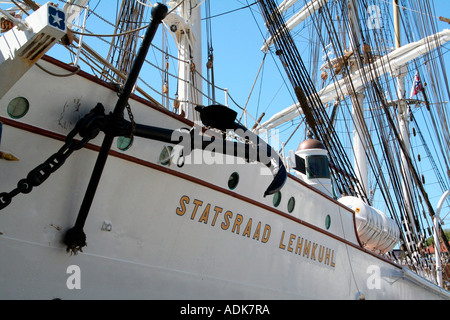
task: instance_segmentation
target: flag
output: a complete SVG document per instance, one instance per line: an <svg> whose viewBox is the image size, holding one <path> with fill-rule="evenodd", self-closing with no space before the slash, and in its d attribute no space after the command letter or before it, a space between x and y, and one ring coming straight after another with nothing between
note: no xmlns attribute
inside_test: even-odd
<svg viewBox="0 0 450 320"><path fill-rule="evenodd" d="M423 90L423 86L419 75L418 72L416 72L415 79L413 83L413 88L412 86L410 98L418 93Z"/></svg>

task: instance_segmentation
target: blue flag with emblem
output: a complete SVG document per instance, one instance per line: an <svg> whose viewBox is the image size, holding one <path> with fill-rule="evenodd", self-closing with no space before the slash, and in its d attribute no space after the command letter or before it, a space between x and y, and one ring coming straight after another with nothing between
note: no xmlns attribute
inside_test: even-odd
<svg viewBox="0 0 450 320"><path fill-rule="evenodd" d="M65 13L62 11L54 7L50 6L48 8L48 20L50 25L63 31L65 31L66 27L65 22Z"/></svg>

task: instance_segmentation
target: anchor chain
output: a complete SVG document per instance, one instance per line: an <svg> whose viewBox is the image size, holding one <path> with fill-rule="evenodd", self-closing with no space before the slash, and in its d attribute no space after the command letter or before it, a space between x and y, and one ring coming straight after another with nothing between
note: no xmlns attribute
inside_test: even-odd
<svg viewBox="0 0 450 320"><path fill-rule="evenodd" d="M131 126L131 130L129 134L129 135L126 136L132 140L133 140L135 131L136 131L136 124L134 118L134 116L132 112L130 104L127 102L125 109L127 110L128 116L130 120ZM120 96L123 92L124 87L123 85L119 85L117 88L117 96L120 97ZM122 113L122 117L123 119L123 115Z"/></svg>
<svg viewBox="0 0 450 320"><path fill-rule="evenodd" d="M98 120L104 112L104 108L101 104L97 104L97 106L88 114L78 121L75 126L66 137L64 145L55 153L42 163L28 173L27 177L19 181L16 188L9 192L0 193L0 210L6 208L12 201L14 197L21 193L26 194L30 193L34 187L41 185L44 181L48 179L50 175L60 168L64 164L66 160L73 152L82 148L92 139L95 138L100 131L99 127L100 123ZM80 140L76 140L75 137L78 133L83 138Z"/></svg>

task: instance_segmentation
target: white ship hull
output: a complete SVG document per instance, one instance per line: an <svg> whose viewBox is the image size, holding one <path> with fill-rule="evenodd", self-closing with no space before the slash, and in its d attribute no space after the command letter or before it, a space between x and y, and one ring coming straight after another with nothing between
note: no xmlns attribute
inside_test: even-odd
<svg viewBox="0 0 450 320"><path fill-rule="evenodd" d="M77 255L69 255L62 241L65 233L74 224L103 138L102 133L85 148L75 152L58 171L29 194L20 194L13 198L12 203L0 212L0 299L360 299L449 299L448 293L400 266L363 248L359 242L355 229L354 212L290 175L282 191L282 202L275 208L271 196L262 197L272 179L271 175L261 173L265 166L258 164L244 164L233 158L234 164L184 164L181 168L174 163L164 165L157 162L165 143L136 138L132 147L123 153L114 146L109 157L84 228L87 238L87 247ZM0 160L0 192L7 192L15 188L18 181L60 148L64 138L79 119L100 101L109 113L118 96L112 89L82 73L63 78L54 78L35 66L0 100L0 120L3 124L1 148L20 159L16 162ZM180 117L135 98L130 102L136 122L175 129L191 125ZM9 101L18 96L27 97L31 108L26 116L17 120L11 119L5 111ZM62 64L47 59L38 63L57 74L67 74L70 70ZM231 191L227 180L233 172L239 172L239 184ZM292 196L295 200L294 210L289 214L286 204ZM202 157L202 152L193 155Z"/></svg>

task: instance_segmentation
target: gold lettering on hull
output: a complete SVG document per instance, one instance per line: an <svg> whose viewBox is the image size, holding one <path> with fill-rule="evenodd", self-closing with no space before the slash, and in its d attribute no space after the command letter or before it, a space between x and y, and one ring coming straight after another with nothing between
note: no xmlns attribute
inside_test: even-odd
<svg viewBox="0 0 450 320"><path fill-rule="evenodd" d="M192 199L186 195L182 195L179 201L179 205L175 211L178 216L182 216L186 215L192 220L202 224L210 225L246 238L266 243L269 241L271 234L271 226L255 220L251 218L246 218L245 215L233 212L198 199ZM278 247L280 249L298 256L335 269L336 255L336 251L321 244L292 233L287 234L284 229L281 234L280 241Z"/></svg>
<svg viewBox="0 0 450 320"><path fill-rule="evenodd" d="M261 221L255 222L252 218L246 219L244 215L233 212L211 204L198 199L191 200L189 196L184 195L180 198L179 205L175 211L178 216L183 216L187 213L191 220L196 220L200 223L209 224L214 227L217 224L223 230L227 230L238 235L265 243L269 241L271 233L271 229L270 225L266 224L263 226Z"/></svg>
<svg viewBox="0 0 450 320"><path fill-rule="evenodd" d="M294 234L286 235L286 233L283 229L280 239L279 245L279 249L287 251L300 256L320 263L334 268L335 266L336 257L335 250L326 247L320 244L301 237Z"/></svg>

